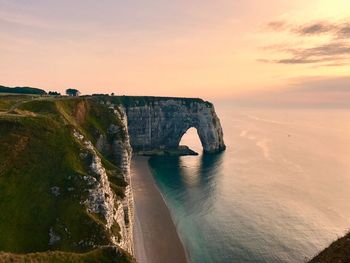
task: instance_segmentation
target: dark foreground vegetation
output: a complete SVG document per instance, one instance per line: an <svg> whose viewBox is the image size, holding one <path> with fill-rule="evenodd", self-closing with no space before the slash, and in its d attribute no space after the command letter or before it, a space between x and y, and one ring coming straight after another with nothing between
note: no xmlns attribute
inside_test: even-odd
<svg viewBox="0 0 350 263"><path fill-rule="evenodd" d="M12 87L14 88L2 86L0 84L0 93L4 93L21 94L28 94L43 95L47 92L41 89L29 87Z"/></svg>
<svg viewBox="0 0 350 263"><path fill-rule="evenodd" d="M40 262L61 263L93 263L97 262L102 263L125 263L134 262L131 256L128 255L124 252L119 250L114 247L105 247L90 251L86 253L77 253L57 251L51 251L38 253L18 254L0 252L0 263L9 263L11 262L16 263Z"/></svg>
<svg viewBox="0 0 350 263"><path fill-rule="evenodd" d="M349 263L350 261L350 233L347 234L347 235L339 239L332 243L329 247L325 249L309 262L310 263Z"/></svg>

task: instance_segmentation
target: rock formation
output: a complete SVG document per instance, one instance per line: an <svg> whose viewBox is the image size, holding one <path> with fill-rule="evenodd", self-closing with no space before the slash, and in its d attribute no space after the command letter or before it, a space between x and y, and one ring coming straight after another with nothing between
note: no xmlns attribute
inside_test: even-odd
<svg viewBox="0 0 350 263"><path fill-rule="evenodd" d="M117 210L114 216L113 220L119 224L121 239L117 243L120 247L132 254L133 254L133 223L134 219L133 206L133 196L131 187L130 172L130 165L132 153L132 150L129 139L127 123L126 118L127 118L123 108L116 106L113 110L116 117L120 122L119 125L110 125L107 132L107 137L101 134L100 135L96 143L96 147L99 151L112 157L114 163L119 167L124 179L127 183L125 191L125 197L122 201L118 201L116 206ZM113 138L110 142L106 137ZM117 136L117 134L122 134L122 136Z"/></svg>
<svg viewBox="0 0 350 263"><path fill-rule="evenodd" d="M205 153L213 153L219 152L226 149L223 138L223 133L219 118L217 116L213 104L204 101L200 99L172 98L150 97L143 97L139 104L134 96L132 103L124 104L126 108L126 112L128 119L128 126L131 144L134 150L138 151L143 150L145 151L154 150L175 149L179 147L180 140L189 128L196 128Z"/></svg>

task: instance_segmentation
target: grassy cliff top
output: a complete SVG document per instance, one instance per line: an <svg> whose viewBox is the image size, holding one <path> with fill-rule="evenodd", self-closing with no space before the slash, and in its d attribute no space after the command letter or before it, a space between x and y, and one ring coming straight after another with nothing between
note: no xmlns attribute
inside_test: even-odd
<svg viewBox="0 0 350 263"><path fill-rule="evenodd" d="M192 103L203 103L209 106L213 105L211 103L199 98L195 98L173 97L168 97L146 96L112 96L110 97L109 97L113 103L121 104L127 107L134 106L138 106L151 105L160 101L171 100L178 101L184 104L189 106Z"/></svg>

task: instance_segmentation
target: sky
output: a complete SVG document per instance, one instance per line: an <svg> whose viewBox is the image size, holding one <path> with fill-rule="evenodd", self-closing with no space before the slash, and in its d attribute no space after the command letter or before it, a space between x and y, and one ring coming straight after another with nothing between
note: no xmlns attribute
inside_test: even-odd
<svg viewBox="0 0 350 263"><path fill-rule="evenodd" d="M29 86L62 92L69 87L79 89L83 94L100 93L113 93L123 95L146 95L200 97L207 99L219 99L257 97L271 93L278 98L284 93L311 103L318 103L328 99L344 102L344 98L350 98L350 0L263 0L127 0L62 0L58 1L36 0L0 0L0 84L8 86Z"/></svg>

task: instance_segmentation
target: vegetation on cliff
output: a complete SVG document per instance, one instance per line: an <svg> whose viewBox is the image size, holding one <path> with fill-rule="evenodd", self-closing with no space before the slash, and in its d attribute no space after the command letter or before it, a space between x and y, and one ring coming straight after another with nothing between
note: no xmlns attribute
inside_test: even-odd
<svg viewBox="0 0 350 263"><path fill-rule="evenodd" d="M321 252L314 258L308 263L346 263L350 262L350 233L348 233L348 234L341 238L335 241L328 247Z"/></svg>
<svg viewBox="0 0 350 263"><path fill-rule="evenodd" d="M47 93L44 90L36 88L28 87L14 87L14 88L2 86L0 84L0 93L6 93L23 94L31 94L42 95Z"/></svg>
<svg viewBox="0 0 350 263"><path fill-rule="evenodd" d="M136 261L132 257L123 251L116 249L113 247L103 247L84 253L79 253L56 251L51 251L38 253L18 254L0 252L0 262L7 263L7 262L16 263L39 262L62 263L122 263L131 263Z"/></svg>
<svg viewBox="0 0 350 263"><path fill-rule="evenodd" d="M73 135L75 129L95 143L98 134L105 134L111 124L117 126L122 124L111 110L96 101L87 98L61 99L33 99L29 96L12 96L0 96L0 250L0 262L131 262L130 256L121 249L113 250L104 247L112 245L112 235L120 238L119 227L116 223L112 229L107 229L99 216L86 209L85 202L91 190L90 182L86 180L91 174L91 155ZM98 152L117 198L124 198L125 182L119 168L108 155ZM114 138L119 136L122 140L123 134L115 133Z"/></svg>
<svg viewBox="0 0 350 263"><path fill-rule="evenodd" d="M153 104L158 103L161 101L171 100L178 101L189 107L192 103L204 103L209 106L212 106L212 104L199 98L191 98L171 97L167 97L147 96L115 96L110 98L111 101L117 104L121 104L125 106L125 107L136 106L155 105Z"/></svg>

